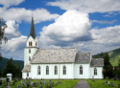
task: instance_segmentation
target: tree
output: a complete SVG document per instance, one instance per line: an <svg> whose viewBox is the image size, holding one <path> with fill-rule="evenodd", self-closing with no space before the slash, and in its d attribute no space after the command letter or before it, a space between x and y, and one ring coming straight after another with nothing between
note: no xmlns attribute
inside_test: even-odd
<svg viewBox="0 0 120 88"><path fill-rule="evenodd" d="M21 68L19 64L16 66L16 77L21 78L22 76Z"/></svg>
<svg viewBox="0 0 120 88"><path fill-rule="evenodd" d="M110 60L108 53L104 53L102 57L104 58L104 70L103 74L104 72L104 77L112 78L114 76L113 73L113 68L109 60Z"/></svg>
<svg viewBox="0 0 120 88"><path fill-rule="evenodd" d="M5 21L2 18L0 18L0 49L1 49L2 42L4 41L6 42L7 41L7 37L6 38L4 34L5 34L5 28L8 26L6 25ZM1 52L0 52L0 56L1 56ZM0 51L2 51L0 50Z"/></svg>
<svg viewBox="0 0 120 88"><path fill-rule="evenodd" d="M16 75L16 67L13 63L13 59L12 58L8 60L5 67L3 75L6 76L7 73L12 73L13 77L17 76Z"/></svg>
<svg viewBox="0 0 120 88"><path fill-rule="evenodd" d="M1 66L0 67L0 77L2 77L2 73Z"/></svg>

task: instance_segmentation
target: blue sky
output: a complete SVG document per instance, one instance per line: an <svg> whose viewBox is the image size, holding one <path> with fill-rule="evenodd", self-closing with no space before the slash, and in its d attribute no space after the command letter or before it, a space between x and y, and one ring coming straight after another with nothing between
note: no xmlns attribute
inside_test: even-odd
<svg viewBox="0 0 120 88"><path fill-rule="evenodd" d="M24 49L26 42L28 34L29 35L31 20L32 15L34 17L36 33L38 37L39 43L39 47L42 48L76 48L80 51L85 52L89 52L93 54L109 51L118 48L120 48L120 4L119 6L120 1L119 0L113 1L115 0L91 0L91 3L89 3L89 0L83 1L85 0L32 0L1 0L0 3L0 10L1 18L2 16L5 20L8 27L5 32L9 40L6 44L2 46L2 53L4 57L8 57L9 58L13 57L15 59L19 59L23 60L24 56Z"/></svg>

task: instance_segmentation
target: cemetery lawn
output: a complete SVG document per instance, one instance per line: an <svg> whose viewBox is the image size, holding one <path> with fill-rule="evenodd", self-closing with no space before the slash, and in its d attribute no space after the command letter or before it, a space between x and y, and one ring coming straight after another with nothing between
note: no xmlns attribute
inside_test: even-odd
<svg viewBox="0 0 120 88"><path fill-rule="evenodd" d="M72 88L81 80L51 80L53 82L58 84L54 86L51 88ZM17 85L19 85L22 86L19 88L26 88L21 85L20 84L20 81L17 81L17 83L16 81L14 85L10 85L11 87L12 88L17 88ZM35 88L40 88L40 80L32 80L32 82L36 82L39 83L37 87ZM46 80L45 79L46 83L49 83L50 80ZM6 88L4 85L0 88ZM42 88L46 88L44 84ZM34 88L32 86L28 88Z"/></svg>
<svg viewBox="0 0 120 88"><path fill-rule="evenodd" d="M54 87L52 88L72 88L81 80L61 80L62 83L61 83Z"/></svg>
<svg viewBox="0 0 120 88"><path fill-rule="evenodd" d="M88 82L90 86L90 88L118 88L118 83L119 85L120 81L111 80L107 80L110 84L112 82L114 85L114 87L110 86L104 82L106 82L106 80L104 79L102 80L98 80L92 81L94 80L88 80Z"/></svg>

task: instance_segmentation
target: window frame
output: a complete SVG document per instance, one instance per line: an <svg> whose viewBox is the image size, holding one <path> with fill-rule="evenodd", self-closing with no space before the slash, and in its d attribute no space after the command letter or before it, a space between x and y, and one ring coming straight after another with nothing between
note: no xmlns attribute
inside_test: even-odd
<svg viewBox="0 0 120 88"><path fill-rule="evenodd" d="M94 68L94 75L97 75L97 68Z"/></svg>
<svg viewBox="0 0 120 88"><path fill-rule="evenodd" d="M41 75L41 66L38 66L37 71L38 75Z"/></svg>
<svg viewBox="0 0 120 88"><path fill-rule="evenodd" d="M66 75L66 66L64 64L63 69L63 75Z"/></svg>
<svg viewBox="0 0 120 88"><path fill-rule="evenodd" d="M29 44L29 46L32 46L32 41L30 41Z"/></svg>
<svg viewBox="0 0 120 88"><path fill-rule="evenodd" d="M56 66L54 66L54 74L57 75L58 73L58 67Z"/></svg>
<svg viewBox="0 0 120 88"><path fill-rule="evenodd" d="M31 49L29 49L29 53L31 53Z"/></svg>
<svg viewBox="0 0 120 88"><path fill-rule="evenodd" d="M31 57L29 55L29 61L31 61Z"/></svg>
<svg viewBox="0 0 120 88"><path fill-rule="evenodd" d="M83 68L82 64L79 68L79 74L82 75L83 75Z"/></svg>
<svg viewBox="0 0 120 88"><path fill-rule="evenodd" d="M49 75L49 66L46 66L46 75Z"/></svg>

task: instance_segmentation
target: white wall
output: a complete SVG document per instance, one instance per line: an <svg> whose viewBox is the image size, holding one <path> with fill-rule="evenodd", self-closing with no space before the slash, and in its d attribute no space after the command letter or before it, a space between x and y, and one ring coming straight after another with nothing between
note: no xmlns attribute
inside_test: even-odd
<svg viewBox="0 0 120 88"><path fill-rule="evenodd" d="M74 64L39 64L41 65L37 64L35 64L31 66L31 78L36 79L42 79L40 78L45 79L73 79L74 77L74 76L73 73L74 75L73 70L74 72L73 68ZM56 76L54 73L54 66L57 66L58 68L58 73ZM38 75L37 71L37 67L40 66L41 66L41 75ZM49 66L49 75L46 75L46 66ZM63 66L66 66L66 75L63 75Z"/></svg>
<svg viewBox="0 0 120 88"><path fill-rule="evenodd" d="M75 79L86 79L90 78L90 65L88 64L75 64L74 67L74 75ZM84 67L83 68L83 74L80 74L79 72L80 68L79 70L80 66Z"/></svg>
<svg viewBox="0 0 120 88"><path fill-rule="evenodd" d="M30 36L27 41L26 46L26 48L24 50L24 65L29 65L30 64L29 57L32 59L33 55L34 55L38 48L37 49L38 45L38 42L37 37L34 39ZM31 41L32 43L32 47L29 46L29 42ZM31 51L31 53L29 53L29 48ZM35 43L37 43L37 47L36 44Z"/></svg>
<svg viewBox="0 0 120 88"><path fill-rule="evenodd" d="M103 71L102 67L96 67L97 69L97 74L95 77L94 72L94 67L90 67L90 65L88 64L76 64L72 63L70 64L32 64L31 67L31 72L29 73L29 77L33 79L92 79L94 76L94 79L103 79L103 76L102 69ZM56 76L54 73L54 67L57 66L58 68L58 73ZM83 68L83 73L82 76L79 72L80 68L79 70L80 66L84 67ZM46 75L46 66L49 66L49 75ZM63 75L63 66L66 66L66 75ZM41 73L39 76L38 71L38 66L42 67L41 68ZM25 79L27 77L27 73L23 73L23 78Z"/></svg>
<svg viewBox="0 0 120 88"><path fill-rule="evenodd" d="M91 72L91 77L89 78L91 78L94 79L92 78L97 79L103 79L103 68L101 67L91 67L90 72L91 70L90 74ZM94 68L98 69L97 70L97 75L94 75Z"/></svg>

